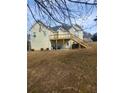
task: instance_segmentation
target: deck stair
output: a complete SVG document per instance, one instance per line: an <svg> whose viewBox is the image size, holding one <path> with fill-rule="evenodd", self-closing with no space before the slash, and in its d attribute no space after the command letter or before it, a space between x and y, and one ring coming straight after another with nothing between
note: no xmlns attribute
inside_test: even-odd
<svg viewBox="0 0 124 93"><path fill-rule="evenodd" d="M87 42L85 42L81 39L75 35L71 33L70 32L71 39L79 44L83 47L86 48L88 48L88 45L85 43Z"/></svg>

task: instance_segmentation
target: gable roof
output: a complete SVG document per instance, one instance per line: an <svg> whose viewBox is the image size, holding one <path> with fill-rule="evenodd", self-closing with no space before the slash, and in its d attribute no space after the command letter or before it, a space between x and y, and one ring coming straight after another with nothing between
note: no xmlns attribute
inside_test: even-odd
<svg viewBox="0 0 124 93"><path fill-rule="evenodd" d="M75 30L75 27L73 26L75 26L81 29L82 31L82 28L78 25L76 24L71 26L66 24L61 25L57 26L51 27L46 26L44 23L39 20L36 21L38 22L35 22L32 26L29 31L37 24L44 26L45 28L53 32L57 32L60 28L62 28L66 31L68 32L70 28L71 30L72 26Z"/></svg>
<svg viewBox="0 0 124 93"><path fill-rule="evenodd" d="M78 25L76 24L72 26L64 24L65 25L61 25L52 27L50 28L53 29L55 31L56 31L61 28L62 28L66 31L69 31L69 29L73 28L71 27L76 28L73 26L75 26L81 29L82 31L82 28Z"/></svg>
<svg viewBox="0 0 124 93"><path fill-rule="evenodd" d="M54 32L51 28L47 26L42 22L39 20L36 21L38 22L35 22L32 26L29 31L31 31L32 28L37 24L39 24L41 27L41 25L45 27L47 29L53 32Z"/></svg>
<svg viewBox="0 0 124 93"><path fill-rule="evenodd" d="M67 31L73 26L65 25L62 25L58 26L50 27L55 31L56 31L60 28L62 28L66 30Z"/></svg>

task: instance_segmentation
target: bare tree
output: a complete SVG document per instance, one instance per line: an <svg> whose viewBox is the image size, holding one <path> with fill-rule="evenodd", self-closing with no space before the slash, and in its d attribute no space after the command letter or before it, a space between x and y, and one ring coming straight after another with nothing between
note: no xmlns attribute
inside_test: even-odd
<svg viewBox="0 0 124 93"><path fill-rule="evenodd" d="M37 21L36 15L37 17L37 15L41 17L41 19L45 20L48 23L46 24L50 24L52 22L56 24L56 23L59 24L66 24L64 23L71 25L75 22L76 24L76 19L79 18L85 13L85 16L81 18L83 19L81 20L85 20L91 15L94 8L95 7L97 7L97 1L95 0L28 0L27 6L34 20ZM32 4L33 2L33 6Z"/></svg>

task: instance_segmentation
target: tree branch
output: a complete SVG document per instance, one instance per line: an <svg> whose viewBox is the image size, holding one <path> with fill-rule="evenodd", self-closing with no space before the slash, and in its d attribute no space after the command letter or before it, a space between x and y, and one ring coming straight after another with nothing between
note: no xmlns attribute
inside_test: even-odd
<svg viewBox="0 0 124 93"><path fill-rule="evenodd" d="M83 4L92 5L97 5L97 3L91 3L78 1L71 0L67 0L70 2Z"/></svg>

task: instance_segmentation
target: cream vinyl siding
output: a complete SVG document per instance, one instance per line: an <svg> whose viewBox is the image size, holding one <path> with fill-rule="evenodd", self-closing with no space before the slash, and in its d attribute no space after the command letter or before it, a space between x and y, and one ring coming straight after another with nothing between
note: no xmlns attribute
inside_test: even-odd
<svg viewBox="0 0 124 93"><path fill-rule="evenodd" d="M39 24L37 24L33 26L35 27L32 28L32 32L31 43L31 48L35 50L40 50L42 47L44 50L48 48L51 50L51 43L49 37L49 35L51 31L50 31L41 25L41 28ZM36 36L36 37L33 36L34 32Z"/></svg>

